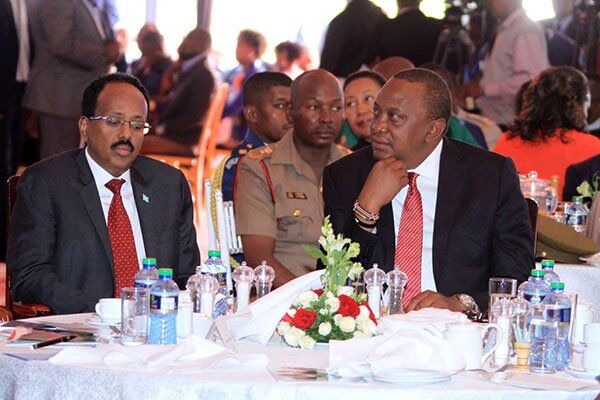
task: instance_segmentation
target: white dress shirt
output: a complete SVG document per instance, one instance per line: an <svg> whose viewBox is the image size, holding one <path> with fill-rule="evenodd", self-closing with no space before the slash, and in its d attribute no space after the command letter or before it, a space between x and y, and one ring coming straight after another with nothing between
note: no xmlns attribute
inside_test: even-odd
<svg viewBox="0 0 600 400"><path fill-rule="evenodd" d="M436 291L436 286L433 273L433 237L437 195L440 159L443 141L440 142L429 156L417 167L409 172L414 172L418 174L417 183L417 187L421 195L422 202L423 220L422 261L421 278L421 291L429 290ZM396 246L403 207L408 191L408 184L398 193L392 201L395 237L394 246Z"/></svg>
<svg viewBox="0 0 600 400"><path fill-rule="evenodd" d="M25 2L25 0L10 0L10 1L15 22L16 31L19 43L19 50L16 75L15 80L18 82L27 82L30 68L30 44L27 9Z"/></svg>
<svg viewBox="0 0 600 400"><path fill-rule="evenodd" d="M108 224L108 215L111 202L114 194L104 185L113 179L124 179L125 181L121 189L121 195L125 209L129 218L134 238L138 261L141 269L141 260L146 256L142 232L134 196L130 175L130 170L128 170L120 176L116 178L110 174L94 161L86 148L85 154L96 184L101 202L106 224Z"/></svg>

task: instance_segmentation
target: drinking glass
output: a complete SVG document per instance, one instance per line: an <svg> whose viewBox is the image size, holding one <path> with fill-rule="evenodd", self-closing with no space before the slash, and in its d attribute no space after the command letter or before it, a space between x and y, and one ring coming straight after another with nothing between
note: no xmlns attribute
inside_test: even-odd
<svg viewBox="0 0 600 400"><path fill-rule="evenodd" d="M489 278L489 294L490 298L488 310L491 310L497 300L501 299L506 299L510 300L516 297L517 291L517 280L512 278ZM488 312L490 322L494 322L492 313Z"/></svg>
<svg viewBox="0 0 600 400"><path fill-rule="evenodd" d="M571 352L573 351L575 343L574 337L575 335L575 325L576 311L578 300L578 293L574 292L565 292L564 294L568 297L571 303L570 321L569 332L569 340L571 348Z"/></svg>
<svg viewBox="0 0 600 400"><path fill-rule="evenodd" d="M131 345L144 344L147 340L149 320L149 290L146 288L123 288L121 292L122 317L121 322L121 343L125 345Z"/></svg>

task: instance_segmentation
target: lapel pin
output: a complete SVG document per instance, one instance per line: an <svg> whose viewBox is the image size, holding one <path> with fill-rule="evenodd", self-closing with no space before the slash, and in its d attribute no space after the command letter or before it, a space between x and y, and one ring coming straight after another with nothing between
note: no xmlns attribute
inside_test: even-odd
<svg viewBox="0 0 600 400"><path fill-rule="evenodd" d="M147 203L151 202L150 201L150 198L145 194L143 194L142 197L143 201Z"/></svg>

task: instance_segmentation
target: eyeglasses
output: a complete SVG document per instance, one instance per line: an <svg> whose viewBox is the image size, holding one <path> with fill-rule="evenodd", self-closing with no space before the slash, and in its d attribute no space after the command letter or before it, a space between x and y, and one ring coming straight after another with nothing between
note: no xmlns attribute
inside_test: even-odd
<svg viewBox="0 0 600 400"><path fill-rule="evenodd" d="M150 128L150 124L144 121L129 120L129 121L117 116L91 116L87 118L90 120L104 120L107 126L113 129L117 129L123 126L124 123L129 123L130 129L134 132L142 132L143 134L147 134Z"/></svg>

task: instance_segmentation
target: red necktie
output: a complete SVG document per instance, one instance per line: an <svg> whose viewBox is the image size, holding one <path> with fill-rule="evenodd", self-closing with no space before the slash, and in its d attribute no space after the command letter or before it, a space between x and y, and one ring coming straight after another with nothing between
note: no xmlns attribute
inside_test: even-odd
<svg viewBox="0 0 600 400"><path fill-rule="evenodd" d="M423 230L423 222L422 201L420 193L417 187L417 180L418 174L412 172L408 172L409 185L408 192L403 206L397 241L394 261L395 267L407 274L408 279L403 296L403 307L405 307L412 298L421 292L421 273Z"/></svg>
<svg viewBox="0 0 600 400"><path fill-rule="evenodd" d="M114 195L110 205L108 216L108 229L111 245L114 263L115 285L115 297L120 297L121 288L134 286L134 277L139 270L139 266L134 238L129 218L125 209L120 192L125 180L121 179L113 179L105 185Z"/></svg>

